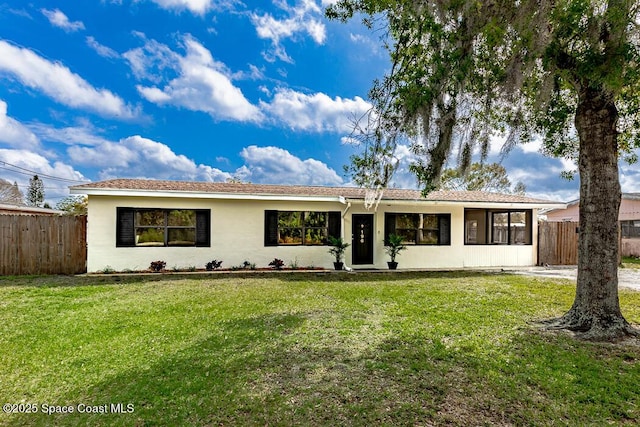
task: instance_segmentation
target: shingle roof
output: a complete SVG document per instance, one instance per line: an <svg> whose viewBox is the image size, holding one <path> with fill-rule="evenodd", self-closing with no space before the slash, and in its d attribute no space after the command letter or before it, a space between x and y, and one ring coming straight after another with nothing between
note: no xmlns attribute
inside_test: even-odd
<svg viewBox="0 0 640 427"><path fill-rule="evenodd" d="M129 179L115 179L84 184L71 187L76 193L85 190L126 190L222 194L234 194L282 196L303 196L315 197L319 196L334 197L343 197L349 199L364 199L365 189L354 187L293 186L243 183L179 181ZM389 200L410 201L415 200L461 202L480 202L536 204L560 203L552 201L537 199L519 195L506 194L476 191L435 191L428 194L426 198L421 197L421 191L406 189L385 189L381 200Z"/></svg>

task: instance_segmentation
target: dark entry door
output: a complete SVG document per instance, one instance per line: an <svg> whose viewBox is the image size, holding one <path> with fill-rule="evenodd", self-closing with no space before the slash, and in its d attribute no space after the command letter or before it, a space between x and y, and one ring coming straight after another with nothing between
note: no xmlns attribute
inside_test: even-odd
<svg viewBox="0 0 640 427"><path fill-rule="evenodd" d="M373 223L373 214L354 214L352 217L352 265L373 264L373 250L374 246Z"/></svg>

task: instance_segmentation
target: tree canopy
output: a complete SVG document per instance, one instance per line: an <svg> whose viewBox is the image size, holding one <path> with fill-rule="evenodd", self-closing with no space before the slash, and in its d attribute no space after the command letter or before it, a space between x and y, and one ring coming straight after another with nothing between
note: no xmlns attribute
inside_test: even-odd
<svg viewBox="0 0 640 427"><path fill-rule="evenodd" d="M484 160L493 137L507 136L504 151L538 136L543 138L546 152L558 156L577 157L578 140L573 122L580 98L595 90L618 104L621 118L618 124L619 148L633 159L632 149L639 145L640 122L638 94L640 80L636 2L619 0L603 1L496 0L479 2L470 0L414 1L401 0L341 0L326 12L331 17L347 20L357 12L365 13L365 24L372 27L386 22L385 43L389 50L392 63L391 72L374 83L369 95L374 106L366 126L359 126L358 136L365 135L372 148L355 157L350 170L356 179L371 168L371 160L388 163L399 139L405 137L420 159L411 166L424 189L429 191L435 188L446 159L455 151L464 172L470 166L474 152Z"/></svg>
<svg viewBox="0 0 640 427"><path fill-rule="evenodd" d="M64 198L59 201L56 205L56 209L63 211L68 215L86 215L88 208L88 201L86 196L75 195L71 195Z"/></svg>
<svg viewBox="0 0 640 427"><path fill-rule="evenodd" d="M29 182L29 186L27 190L26 202L28 206L37 207L42 207L44 202L45 193L44 189L44 185L42 181L38 176L39 175L34 175Z"/></svg>
<svg viewBox="0 0 640 427"><path fill-rule="evenodd" d="M459 169L455 168L450 168L443 170L438 189L451 190L485 191L515 194L524 194L526 190L525 186L521 181L512 186L512 184L508 177L506 169L498 163L476 163L471 164L466 174Z"/></svg>
<svg viewBox="0 0 640 427"><path fill-rule="evenodd" d="M635 333L620 314L617 290L617 218L621 193L617 165L621 153L634 161L633 149L640 146L640 61L639 2L626 0L446 0L424 1L398 0L341 0L327 10L329 17L346 20L358 13L364 14L366 26L386 28L384 42L390 53L391 67L387 75L373 84L370 95L373 106L365 126L358 128L358 135L366 143L362 153L354 156L350 171L356 180L397 161L393 155L398 140L407 140L418 159L410 166L425 193L437 188L445 161L455 153L463 172L470 167L474 153L486 159L490 143L498 137L506 137L505 153L516 144L540 137L546 151L554 155L577 158L580 178L580 221L578 283L574 305L554 326L578 332L590 339L613 339Z"/></svg>

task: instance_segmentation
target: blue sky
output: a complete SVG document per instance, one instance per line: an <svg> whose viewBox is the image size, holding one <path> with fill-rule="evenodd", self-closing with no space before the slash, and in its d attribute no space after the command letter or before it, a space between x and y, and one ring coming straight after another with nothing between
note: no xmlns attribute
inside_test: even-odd
<svg viewBox="0 0 640 427"><path fill-rule="evenodd" d="M388 67L387 53L382 49L378 34L365 29L358 20L345 24L325 20L322 10L335 0L268 0L250 3L233 0L114 0L54 1L0 0L0 178L17 182L25 192L33 171L44 177L47 200L55 204L75 182L121 177L221 181L232 178L258 183L318 185L350 185L342 167L357 149L347 143L353 119L368 110L367 92L373 80L382 76ZM516 148L504 161L512 180L525 182L529 195L567 201L577 196L577 183L560 179L561 170L574 167L569 162L541 157L535 144ZM629 166L622 173L623 191L640 191L640 176ZM393 185L414 188L412 176L402 167ZM397 154L406 163L412 155L402 146ZM491 152L494 160L499 150L497 145Z"/></svg>

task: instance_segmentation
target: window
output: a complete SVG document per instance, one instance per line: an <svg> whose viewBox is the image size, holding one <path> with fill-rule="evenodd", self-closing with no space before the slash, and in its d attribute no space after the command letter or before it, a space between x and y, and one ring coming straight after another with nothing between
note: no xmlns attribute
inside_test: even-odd
<svg viewBox="0 0 640 427"><path fill-rule="evenodd" d="M202 246L206 247L210 246L210 210L164 209L151 209L117 208L117 217L116 246L127 247Z"/></svg>
<svg viewBox="0 0 640 427"><path fill-rule="evenodd" d="M390 234L395 234L403 237L403 243L411 245L450 245L450 214L402 213L385 213L385 242L387 241Z"/></svg>
<svg viewBox="0 0 640 427"><path fill-rule="evenodd" d="M328 236L339 237L341 234L341 219L340 212L295 211L270 211L265 211L265 246L294 245L304 245L308 246L321 245L328 245Z"/></svg>
<svg viewBox="0 0 640 427"><path fill-rule="evenodd" d="M465 244L491 244L514 245L528 245L532 244L532 230L531 226L532 218L532 210L526 210L520 211L512 210L465 209Z"/></svg>
<svg viewBox="0 0 640 427"><path fill-rule="evenodd" d="M625 221L621 221L621 232L623 238L640 238L640 220L627 220Z"/></svg>

